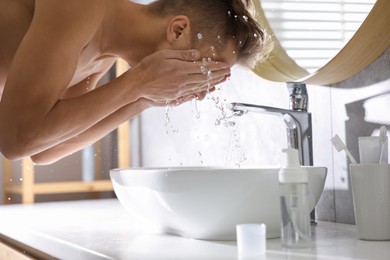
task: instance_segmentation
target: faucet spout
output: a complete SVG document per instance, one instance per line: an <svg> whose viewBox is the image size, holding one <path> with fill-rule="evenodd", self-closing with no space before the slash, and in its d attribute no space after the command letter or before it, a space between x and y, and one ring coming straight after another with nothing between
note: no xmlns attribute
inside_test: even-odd
<svg viewBox="0 0 390 260"><path fill-rule="evenodd" d="M243 115L252 112L272 115L277 116L282 119L285 124L286 128L287 140L288 148L294 148L299 151L300 159L302 165L306 165L308 166L313 165L312 144L312 138L311 115L310 113L301 111L296 111L285 109L264 106L251 104L239 103L228 103L228 108L235 112L236 115Z"/></svg>

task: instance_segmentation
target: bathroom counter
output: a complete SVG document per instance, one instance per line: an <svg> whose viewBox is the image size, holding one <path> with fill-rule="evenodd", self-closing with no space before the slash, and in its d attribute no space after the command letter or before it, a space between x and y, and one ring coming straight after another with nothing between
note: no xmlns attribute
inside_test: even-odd
<svg viewBox="0 0 390 260"><path fill-rule="evenodd" d="M31 255L39 259L49 258L51 256L61 259L146 259L150 260L169 259L201 260L206 259L214 260L219 259L238 259L236 243L232 241L206 241L190 239L157 233L134 220L119 203L116 199L68 202L43 203L31 205L12 205L0 206L0 259L12 259L12 253L23 252ZM352 225L339 224L326 222L320 222L313 229L314 244L311 248L288 251L284 251L280 246L280 239L267 240L267 259L389 259L390 251L390 242L375 242L356 240L356 227Z"/></svg>

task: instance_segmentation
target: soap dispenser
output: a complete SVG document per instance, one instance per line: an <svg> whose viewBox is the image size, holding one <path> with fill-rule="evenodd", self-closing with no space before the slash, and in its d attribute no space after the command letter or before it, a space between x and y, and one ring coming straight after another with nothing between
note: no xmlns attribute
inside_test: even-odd
<svg viewBox="0 0 390 260"><path fill-rule="evenodd" d="M285 159L285 162L282 166L279 173L280 201L281 217L281 239L282 247L287 248L296 248L309 247L311 243L310 211L309 206L308 175L308 171L299 164L299 155L297 149L284 149L283 151Z"/></svg>

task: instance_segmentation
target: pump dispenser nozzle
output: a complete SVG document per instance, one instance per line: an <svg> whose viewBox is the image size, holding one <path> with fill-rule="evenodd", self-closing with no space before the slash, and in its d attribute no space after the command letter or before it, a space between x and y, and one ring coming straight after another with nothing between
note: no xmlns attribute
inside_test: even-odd
<svg viewBox="0 0 390 260"><path fill-rule="evenodd" d="M308 183L308 175L307 170L300 165L299 158L298 150L296 149L288 148L290 149L283 149L282 151L285 155L285 159L281 169L279 173L279 182L282 183Z"/></svg>

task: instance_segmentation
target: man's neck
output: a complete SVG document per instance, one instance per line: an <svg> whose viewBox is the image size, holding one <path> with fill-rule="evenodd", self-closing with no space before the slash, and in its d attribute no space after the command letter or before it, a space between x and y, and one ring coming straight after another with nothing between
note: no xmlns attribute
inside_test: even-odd
<svg viewBox="0 0 390 260"><path fill-rule="evenodd" d="M137 4L127 0L109 0L113 2L108 7L103 24L103 30L101 44L102 53L112 54L126 60L131 66L135 65L144 57L158 50L161 43L165 41L166 37L166 27L167 19L161 19L146 12L147 6L145 5Z"/></svg>

